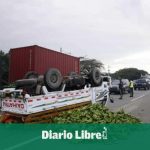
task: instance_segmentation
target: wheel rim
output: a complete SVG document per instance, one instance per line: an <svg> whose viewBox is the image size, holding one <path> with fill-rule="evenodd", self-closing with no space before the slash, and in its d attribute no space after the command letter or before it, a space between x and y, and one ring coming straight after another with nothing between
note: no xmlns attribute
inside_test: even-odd
<svg viewBox="0 0 150 150"><path fill-rule="evenodd" d="M99 80L100 74L99 76L99 72L96 72L95 75L96 80Z"/></svg>
<svg viewBox="0 0 150 150"><path fill-rule="evenodd" d="M58 79L57 75L55 74L54 74L50 77L50 81L53 83L56 83Z"/></svg>

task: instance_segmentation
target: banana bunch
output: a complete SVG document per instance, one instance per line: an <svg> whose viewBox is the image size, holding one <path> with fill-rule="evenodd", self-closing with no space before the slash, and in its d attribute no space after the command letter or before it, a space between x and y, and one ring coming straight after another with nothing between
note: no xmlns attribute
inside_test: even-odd
<svg viewBox="0 0 150 150"><path fill-rule="evenodd" d="M94 105L90 105L79 108L74 110L70 110L65 112L60 113L60 115L54 118L53 117L53 122L56 123L103 123L101 124L110 123L140 123L140 120L132 116L125 113L124 112L123 110L118 112L113 112L109 111L106 107L102 106L99 104L92 104Z"/></svg>

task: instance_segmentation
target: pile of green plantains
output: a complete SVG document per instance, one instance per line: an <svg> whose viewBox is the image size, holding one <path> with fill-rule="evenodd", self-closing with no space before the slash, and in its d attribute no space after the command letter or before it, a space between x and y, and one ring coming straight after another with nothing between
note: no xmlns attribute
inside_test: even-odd
<svg viewBox="0 0 150 150"><path fill-rule="evenodd" d="M0 117L0 121L1 123L2 118L1 114Z"/></svg>
<svg viewBox="0 0 150 150"><path fill-rule="evenodd" d="M58 116L53 119L53 122L56 123L104 123L102 124L107 123L140 123L140 120L130 115L126 114L122 111L116 112L111 112L105 107L98 104L92 104L94 105L90 105L79 108L74 110L70 110L62 113Z"/></svg>

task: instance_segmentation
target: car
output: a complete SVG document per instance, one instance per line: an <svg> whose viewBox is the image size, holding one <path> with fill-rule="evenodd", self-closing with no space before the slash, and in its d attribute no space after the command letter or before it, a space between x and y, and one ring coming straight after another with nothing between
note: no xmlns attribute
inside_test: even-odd
<svg viewBox="0 0 150 150"><path fill-rule="evenodd" d="M115 80L112 81L110 89L110 93L120 93L119 86L120 80L115 79ZM129 80L127 79L122 79L123 85L123 93L127 93L125 92L129 93Z"/></svg>
<svg viewBox="0 0 150 150"><path fill-rule="evenodd" d="M139 89L149 90L150 88L150 80L148 79L139 79L135 81L134 89L137 90L135 89L141 90Z"/></svg>

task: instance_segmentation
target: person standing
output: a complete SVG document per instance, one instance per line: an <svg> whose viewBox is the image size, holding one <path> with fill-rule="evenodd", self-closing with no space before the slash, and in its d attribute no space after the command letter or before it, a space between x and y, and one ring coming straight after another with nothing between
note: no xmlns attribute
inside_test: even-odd
<svg viewBox="0 0 150 150"><path fill-rule="evenodd" d="M122 79L120 79L119 88L120 94L120 98L118 99L122 99L123 97L123 84Z"/></svg>
<svg viewBox="0 0 150 150"><path fill-rule="evenodd" d="M133 97L134 93L134 84L132 80L130 80L129 84L130 96L131 97Z"/></svg>

